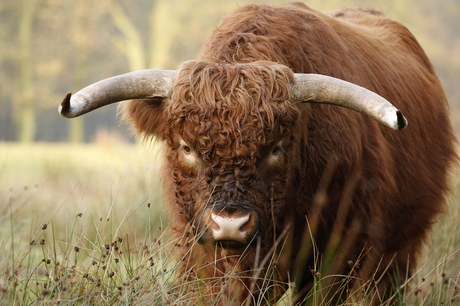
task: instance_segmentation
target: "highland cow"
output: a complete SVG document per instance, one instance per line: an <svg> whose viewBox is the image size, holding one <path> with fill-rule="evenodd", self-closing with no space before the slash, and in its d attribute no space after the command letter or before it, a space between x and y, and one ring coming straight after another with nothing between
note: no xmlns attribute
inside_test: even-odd
<svg viewBox="0 0 460 306"><path fill-rule="evenodd" d="M301 3L291 3L275 7L254 5L241 7L224 18L212 34L198 60L185 62L175 71L145 70L114 77L91 85L73 96L68 94L60 106L60 113L66 117L75 117L107 104L135 98L121 106L124 117L140 134L162 140L165 151L165 166L162 174L167 201L171 209L172 230L180 250L178 256L182 263L182 273L204 280L210 299L220 298L221 304L277 300L288 282L295 282L298 301L307 295L316 276L334 275L327 278L331 289L324 294L325 298L341 302L364 285L375 291L376 301L390 297L393 283L400 284L413 273L418 257L431 226L445 207L445 195L448 189L447 173L456 158L454 138L448 115L446 98L432 65L412 34L402 25L373 10L345 9L326 14L313 10Z"/></svg>

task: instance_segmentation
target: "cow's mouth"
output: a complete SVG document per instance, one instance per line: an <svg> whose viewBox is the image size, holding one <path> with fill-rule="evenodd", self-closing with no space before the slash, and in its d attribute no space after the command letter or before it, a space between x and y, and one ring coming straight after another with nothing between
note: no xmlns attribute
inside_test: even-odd
<svg viewBox="0 0 460 306"><path fill-rule="evenodd" d="M217 240L211 239L213 238L208 235L201 235L198 240L198 243L203 245L206 244L213 244L218 248L233 250L238 251L243 251L249 248L251 248L256 247L257 243L257 239L259 238L259 235L255 235L251 240L247 242L243 242L232 240ZM205 237L207 236L207 240Z"/></svg>

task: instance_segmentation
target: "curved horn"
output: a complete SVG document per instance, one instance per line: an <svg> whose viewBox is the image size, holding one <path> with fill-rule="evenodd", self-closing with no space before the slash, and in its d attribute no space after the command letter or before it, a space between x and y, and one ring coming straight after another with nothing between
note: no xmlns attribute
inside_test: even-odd
<svg viewBox="0 0 460 306"><path fill-rule="evenodd" d="M132 72L105 79L84 88L72 96L69 92L58 108L59 113L64 117L71 118L82 115L100 107L113 103L125 100L160 97L166 98L172 95L173 81L177 71L169 70L156 70L151 69Z"/></svg>
<svg viewBox="0 0 460 306"><path fill-rule="evenodd" d="M385 99L377 94L360 86L335 78L323 75L313 74L297 74L296 72L295 77L296 84L291 85L291 90L294 97L298 102L304 102L323 103L336 105L348 108L364 114L377 121L395 130L403 130L408 124L407 120L398 109Z"/></svg>

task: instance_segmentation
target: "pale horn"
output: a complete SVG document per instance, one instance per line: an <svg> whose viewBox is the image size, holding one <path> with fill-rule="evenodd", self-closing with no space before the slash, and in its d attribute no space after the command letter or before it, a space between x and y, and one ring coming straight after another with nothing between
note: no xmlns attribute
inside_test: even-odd
<svg viewBox="0 0 460 306"><path fill-rule="evenodd" d="M153 98L157 97L166 98L171 96L173 87L173 81L177 71L169 70L156 70L151 69L132 72L105 79L84 88L72 96L69 92L58 108L59 113L64 117L69 118L73 118L87 113L93 110L109 104L126 100L133 99Z"/></svg>
<svg viewBox="0 0 460 306"><path fill-rule="evenodd" d="M394 107L391 103L379 95L363 87L335 78L323 75L313 74L299 74L295 73L295 84L291 84L291 91L295 100L298 102L323 103L341 106L362 113L379 122L395 130L403 130L408 124L407 120L398 109Z"/></svg>

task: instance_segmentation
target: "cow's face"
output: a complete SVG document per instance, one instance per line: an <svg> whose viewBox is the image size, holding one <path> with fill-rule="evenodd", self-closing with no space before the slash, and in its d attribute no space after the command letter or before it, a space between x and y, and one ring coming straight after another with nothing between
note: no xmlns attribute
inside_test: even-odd
<svg viewBox="0 0 460 306"><path fill-rule="evenodd" d="M208 62L188 62L182 66L177 80L169 107L166 134L168 153L167 157L174 177L176 200L184 216L200 239L199 243L216 243L221 247L237 249L244 248L256 241L256 237L262 237L271 231L272 219L282 210L285 203L285 192L290 171L295 158L296 136L296 125L299 115L297 107L290 102L289 79L293 77L289 69L273 64L263 63L236 65L219 64Z"/></svg>

